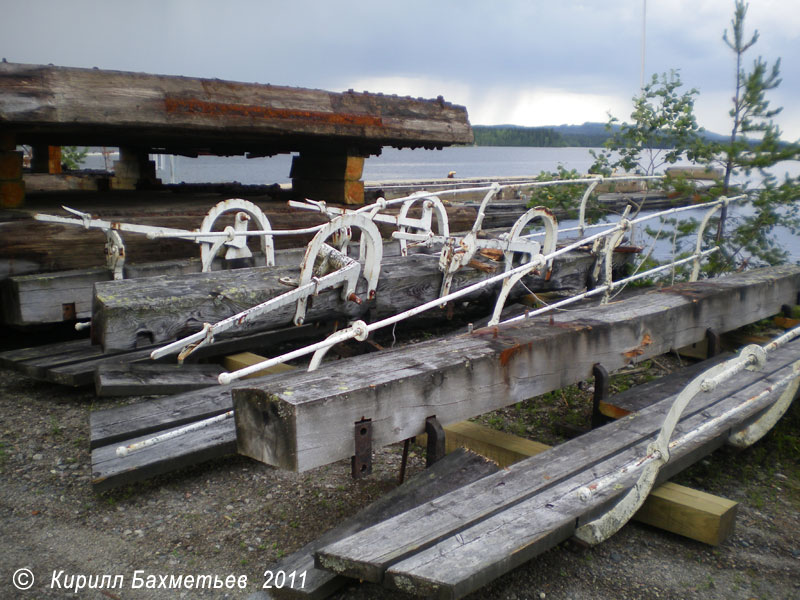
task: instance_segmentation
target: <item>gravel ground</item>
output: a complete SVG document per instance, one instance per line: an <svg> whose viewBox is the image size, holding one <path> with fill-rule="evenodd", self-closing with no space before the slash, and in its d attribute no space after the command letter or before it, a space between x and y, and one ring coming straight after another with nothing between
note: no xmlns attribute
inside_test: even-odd
<svg viewBox="0 0 800 600"><path fill-rule="evenodd" d="M107 494L94 494L90 485L89 411L114 404L83 390L72 390L28 379L10 370L0 370L0 478L0 511L2 543L0 554L0 598L141 598L224 597L259 598L264 573L277 559L299 548L396 485L401 449L396 445L377 452L373 475L357 483L349 477L349 464L342 462L301 474L286 473L238 456L222 459ZM551 599L683 598L700 599L800 598L800 402L796 402L775 431L753 448L739 453L724 449L682 474L678 481L741 502L734 536L717 549L633 522L600 547L585 548L568 541L501 578L472 597L502 600ZM549 403L530 401L488 417L492 424L551 443L559 441L553 420L587 412L582 398L565 396ZM146 576L200 574L247 576L246 590L197 592L131 589L132 576L138 569ZM124 575L123 589L71 591L51 588L53 573L63 572L61 586L73 575ZM337 594L336 598L407 598L373 586L354 584ZM30 591L17 591L12 584L12 573L28 568L36 579ZM411 473L423 468L419 449L411 459Z"/></svg>

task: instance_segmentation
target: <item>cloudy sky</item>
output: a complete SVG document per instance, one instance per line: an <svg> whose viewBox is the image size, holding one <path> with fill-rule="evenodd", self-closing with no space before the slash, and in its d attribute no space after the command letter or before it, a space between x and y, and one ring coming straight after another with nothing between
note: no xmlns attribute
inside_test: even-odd
<svg viewBox="0 0 800 600"><path fill-rule="evenodd" d="M639 90L644 0L371 0L364 2L317 0L95 0L1 0L0 57L17 62L138 71L339 90L349 89L427 97L442 95L449 101L467 106L472 124L558 125L607 120L608 111L623 119L631 113L631 97ZM701 92L695 107L702 126L723 133L729 128L727 115L735 76L734 54L722 43L722 32L730 26L734 0L646 0L646 76L678 68L687 89L694 86ZM759 54L771 63L780 56L783 84L770 97L772 106L785 107L777 119L786 139L800 140L800 0L751 0L746 24L749 33L758 28L761 38L745 59L748 66Z"/></svg>

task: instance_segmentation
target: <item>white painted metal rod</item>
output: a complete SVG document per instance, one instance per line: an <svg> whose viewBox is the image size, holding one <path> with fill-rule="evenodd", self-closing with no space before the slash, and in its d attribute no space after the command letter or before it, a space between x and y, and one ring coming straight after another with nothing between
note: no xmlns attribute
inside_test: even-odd
<svg viewBox="0 0 800 600"><path fill-rule="evenodd" d="M194 431L199 430L233 417L233 409L217 416L202 420L167 432L126 446L119 446L116 450L117 456L122 457L126 456L130 453L182 435Z"/></svg>
<svg viewBox="0 0 800 600"><path fill-rule="evenodd" d="M697 256L704 257L718 251L717 247L705 250L698 255L692 255L683 259L642 272L624 279L619 280L606 285L599 286L594 289L565 299L524 314L505 320L499 324L502 325L507 323L518 322L550 311L593 296L601 294L608 290L612 290L618 287L650 276L658 273L689 262L693 260Z"/></svg>

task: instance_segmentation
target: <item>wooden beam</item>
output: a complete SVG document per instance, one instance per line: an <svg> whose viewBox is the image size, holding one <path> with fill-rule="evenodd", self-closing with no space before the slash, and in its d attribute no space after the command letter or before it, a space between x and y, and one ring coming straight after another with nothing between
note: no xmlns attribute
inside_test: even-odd
<svg viewBox="0 0 800 600"><path fill-rule="evenodd" d="M223 361L223 365L226 371L233 371L247 367L267 360L265 357L251 352L243 352L224 357ZM273 374L288 372L297 368L287 364L279 364L267 368L247 376L245 379L251 379Z"/></svg>
<svg viewBox="0 0 800 600"><path fill-rule="evenodd" d="M425 100L378 94L347 92L343 93L251 83L52 66L4 63L0 65L0 121L16 131L19 143L96 146L124 146L178 150L211 149L220 153L271 154L309 149L358 146L376 154L385 145L404 147L440 147L457 143L472 143L472 133L465 108L444 102L443 98Z"/></svg>
<svg viewBox="0 0 800 600"><path fill-rule="evenodd" d="M639 476L640 471L629 467L648 454L648 447L674 402L674 395L629 418L615 421L451 493L324 548L316 554L317 564L341 574L386 584L408 592L445 598L460 598L573 535L575 530L614 504ZM797 347L786 346L771 355L769 365L762 373L745 372L709 393L696 397L683 413L675 438L682 440L671 448L669 462L660 469L657 480L661 482L723 444L731 428L768 408L783 391L773 386L785 376L796 375L795 364L800 356ZM603 483L603 479L616 473L614 481ZM578 490L592 490L587 496ZM687 432L696 432L693 436L683 437Z"/></svg>
<svg viewBox="0 0 800 600"><path fill-rule="evenodd" d="M426 417L435 416L445 426L589 378L596 362L612 370L703 338L708 327L723 333L778 312L781 306L795 297L800 283L800 266L786 266L748 271L717 280L704 280L640 294L609 305L583 308L498 327L486 328L442 341L435 340L326 365L311 373L286 374L263 384L233 391L240 452L263 462L291 470L302 471L353 456L352 424L364 418L372 420L373 445L385 445L422 434Z"/></svg>
<svg viewBox="0 0 800 600"><path fill-rule="evenodd" d="M37 173L58 174L62 173L62 151L60 146L41 145L37 145L33 147L33 155L31 163L31 168L33 172Z"/></svg>
<svg viewBox="0 0 800 600"><path fill-rule="evenodd" d="M0 208L17 208L23 205L25 194L25 185L22 172L23 160L23 153L16 151L16 137L14 133L3 130L0 134Z"/></svg>
<svg viewBox="0 0 800 600"><path fill-rule="evenodd" d="M300 267L260 267L224 271L101 282L95 284L92 325L93 339L107 351L132 349L142 331L155 344L167 342L199 329L203 322L213 323L288 291L282 278L297 279ZM333 319L362 318L368 310L373 319L395 314L437 298L441 287L442 275L435 257L419 253L404 257L384 258L375 301L366 301L366 281L361 280L356 292L365 299L361 305L341 299L340 289L326 290L315 296L306 316L306 322ZM582 288L587 270L595 259L588 253L574 251L555 263L552 276L546 281L543 276L531 276L522 280L531 289L569 289ZM236 334L289 326L294 318L295 304L290 304L248 322ZM452 287L453 291L494 275L465 267L456 273ZM494 303L499 283L465 297L464 301ZM523 292L522 286L516 286L510 299Z"/></svg>
<svg viewBox="0 0 800 600"><path fill-rule="evenodd" d="M133 364L106 364L97 367L95 374L95 388L97 396L168 395L201 389L218 384L217 378L223 370L219 364L185 364L135 363Z"/></svg>
<svg viewBox="0 0 800 600"><path fill-rule="evenodd" d="M463 421L444 427L446 446L446 452L450 453L460 448L466 448L498 464L501 468L505 468L523 459L548 450L551 446L492 429L470 421ZM426 436L423 434L416 437L416 443L425 448Z"/></svg>
<svg viewBox="0 0 800 600"><path fill-rule="evenodd" d="M714 546L724 543L733 532L738 506L737 502L670 482L666 482L652 491L642 507L634 516L634 520Z"/></svg>
<svg viewBox="0 0 800 600"><path fill-rule="evenodd" d="M738 507L738 503L721 497L673 483L668 481L652 491L642 507L634 516L634 520L711 545L718 545L726 541L732 533ZM492 429L469 421L445 427L448 453L463 447L498 463L500 467L505 468L528 457L537 455L551 448L547 445ZM653 403L660 397L649 393ZM424 445L424 441L418 438L418 443ZM662 393L667 389L662 387Z"/></svg>

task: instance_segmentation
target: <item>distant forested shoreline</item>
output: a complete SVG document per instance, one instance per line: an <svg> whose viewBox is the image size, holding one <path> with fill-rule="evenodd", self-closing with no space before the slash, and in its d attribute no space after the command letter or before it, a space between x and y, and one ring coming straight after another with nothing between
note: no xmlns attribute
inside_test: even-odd
<svg viewBox="0 0 800 600"><path fill-rule="evenodd" d="M545 127L527 127L511 125L473 125L475 145L480 146L513 146L548 147L601 147L614 132L618 126L613 126L612 130L608 130L606 124L588 122L581 125L565 125ZM704 137L715 139L725 139L721 136L704 131Z"/></svg>
<svg viewBox="0 0 800 600"><path fill-rule="evenodd" d="M473 125L475 144L479 146L524 146L547 147L598 147L603 145L610 135L604 124L596 123L586 123L582 125L564 125L556 127L525 127L509 125L491 126Z"/></svg>

